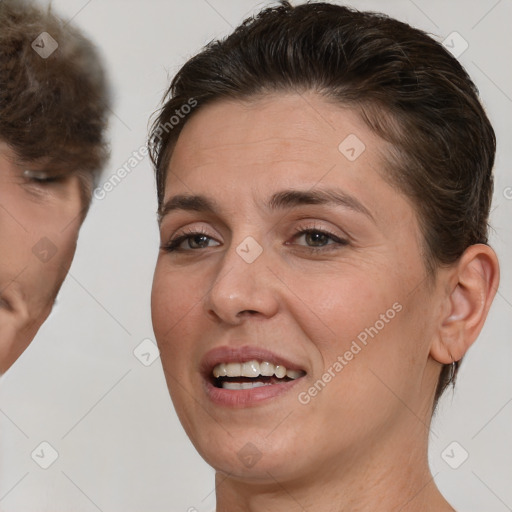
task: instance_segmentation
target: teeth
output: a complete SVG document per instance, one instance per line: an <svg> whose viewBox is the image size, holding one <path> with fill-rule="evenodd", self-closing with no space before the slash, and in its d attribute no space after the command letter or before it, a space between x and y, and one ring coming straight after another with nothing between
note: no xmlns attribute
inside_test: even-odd
<svg viewBox="0 0 512 512"><path fill-rule="evenodd" d="M226 365L222 364L218 364L213 370L213 374L215 378L217 378L223 376L227 376L227 374Z"/></svg>
<svg viewBox="0 0 512 512"><path fill-rule="evenodd" d="M253 361L246 362L241 365L241 372L242 376L247 377L258 377L260 373L260 366L258 362L258 361L253 360Z"/></svg>
<svg viewBox="0 0 512 512"><path fill-rule="evenodd" d="M274 375L275 367L275 365L271 363L267 362L261 362L260 365L260 374L263 376L270 376Z"/></svg>
<svg viewBox="0 0 512 512"><path fill-rule="evenodd" d="M215 366L212 373L215 378L224 377L241 377L256 378L261 375L267 377L275 376L280 379L286 377L292 379L296 379L302 376L303 372L295 370L288 370L284 365L278 365L265 361L260 362L256 360L253 360L242 363L221 363ZM226 384L238 386L240 383L223 383ZM227 389L249 389L236 387L237 388L225 387ZM255 387L256 383L243 383Z"/></svg>
<svg viewBox="0 0 512 512"><path fill-rule="evenodd" d="M284 378L286 375L287 370L284 366L278 365L275 368L275 376L278 378Z"/></svg>
<svg viewBox="0 0 512 512"><path fill-rule="evenodd" d="M301 372L300 371L292 370L287 370L285 375L291 379L296 379L300 377L301 376Z"/></svg>
<svg viewBox="0 0 512 512"><path fill-rule="evenodd" d="M253 382L242 382L244 383L230 382L226 381L222 382L222 389L235 390L242 390L255 388L270 385L269 383L257 382L259 381Z"/></svg>
<svg viewBox="0 0 512 512"><path fill-rule="evenodd" d="M229 377L237 377L241 376L241 364L239 363L230 363L226 364L226 376Z"/></svg>

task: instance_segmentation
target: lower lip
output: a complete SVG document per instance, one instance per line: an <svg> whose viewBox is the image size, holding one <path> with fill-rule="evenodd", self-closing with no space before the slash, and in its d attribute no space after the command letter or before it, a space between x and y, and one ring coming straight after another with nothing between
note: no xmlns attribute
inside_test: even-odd
<svg viewBox="0 0 512 512"><path fill-rule="evenodd" d="M281 383L267 385L244 390L230 390L216 387L209 381L205 381L206 392L211 401L218 405L237 408L243 408L252 406L276 397L291 390L302 377Z"/></svg>

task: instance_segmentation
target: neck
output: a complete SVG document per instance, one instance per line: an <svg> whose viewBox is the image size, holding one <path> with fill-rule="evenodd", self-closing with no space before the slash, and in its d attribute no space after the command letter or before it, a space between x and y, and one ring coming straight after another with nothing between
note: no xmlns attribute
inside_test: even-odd
<svg viewBox="0 0 512 512"><path fill-rule="evenodd" d="M281 475L277 476L268 471L266 481L251 482L248 478L238 478L217 471L216 477L217 499L216 512L233 512L241 510L249 512L269 512L285 510L290 512L310 510L317 512L392 512L431 512L453 512L454 510L438 491L428 466L428 441L425 426L416 421L416 428L384 442L380 440L363 453L358 448L343 456L339 454L306 474L286 479ZM424 440L419 445L418 439Z"/></svg>

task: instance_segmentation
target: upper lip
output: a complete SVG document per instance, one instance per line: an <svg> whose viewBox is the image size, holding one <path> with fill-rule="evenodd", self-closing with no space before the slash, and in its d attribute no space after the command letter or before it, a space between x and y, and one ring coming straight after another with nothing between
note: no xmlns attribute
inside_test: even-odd
<svg viewBox="0 0 512 512"><path fill-rule="evenodd" d="M227 346L223 346L215 348L206 353L202 359L200 367L203 374L209 378L211 377L213 369L217 364L224 363L237 362L241 363L253 360L270 362L276 365L281 365L285 367L289 370L305 371L305 369L298 364L282 356L276 354L262 347L245 345L240 347Z"/></svg>

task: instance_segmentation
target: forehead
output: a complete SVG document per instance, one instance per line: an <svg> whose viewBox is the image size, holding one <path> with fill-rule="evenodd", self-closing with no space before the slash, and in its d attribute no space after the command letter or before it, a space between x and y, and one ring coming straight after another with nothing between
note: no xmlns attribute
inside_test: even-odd
<svg viewBox="0 0 512 512"><path fill-rule="evenodd" d="M243 176L245 180L260 181L293 178L317 181L327 173L336 178L336 174L328 171L335 167L356 181L367 179L372 172L382 169L387 144L367 127L356 110L333 105L314 93L300 94L275 94L246 101L218 101L203 107L186 123L176 144L170 163L167 185L186 176L188 180L237 179Z"/></svg>

